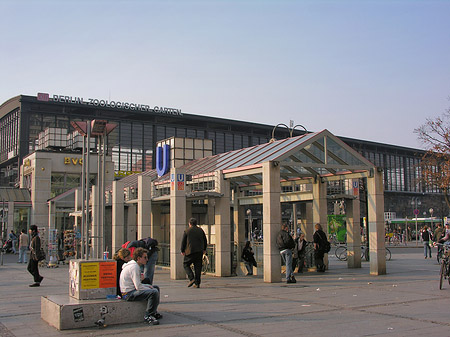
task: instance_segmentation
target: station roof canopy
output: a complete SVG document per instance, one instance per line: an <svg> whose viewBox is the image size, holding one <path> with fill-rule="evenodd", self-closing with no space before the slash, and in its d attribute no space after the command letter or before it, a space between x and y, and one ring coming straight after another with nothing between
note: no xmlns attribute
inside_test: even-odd
<svg viewBox="0 0 450 337"><path fill-rule="evenodd" d="M191 175L193 179L206 179L213 176L216 171L223 171L225 179L232 179L233 183L245 186L262 184L262 163L271 161L280 166L280 176L282 181L291 181L321 177L341 176L356 173L366 172L375 168L373 164L326 129L319 132L308 133L300 136L277 140L267 143L211 156L189 162L183 166L187 175ZM157 177L156 169L152 169L141 173L128 176L121 179L125 187L137 187L139 175L148 176L157 183L162 184L167 183L170 179L169 173L161 177Z"/></svg>
<svg viewBox="0 0 450 337"><path fill-rule="evenodd" d="M300 136L274 141L267 143L211 156L189 162L183 166L187 175L192 175L193 179L213 175L215 171L222 171L226 179L232 179L236 183L245 185L261 183L262 163L271 161L280 166L281 179L286 181L318 177L334 176L370 170L374 168L373 164L365 158L327 130L318 132L308 133ZM158 183L169 180L169 175L167 174L157 179Z"/></svg>
<svg viewBox="0 0 450 337"><path fill-rule="evenodd" d="M29 190L24 188L0 188L0 203L3 199L6 202L31 202L31 199Z"/></svg>

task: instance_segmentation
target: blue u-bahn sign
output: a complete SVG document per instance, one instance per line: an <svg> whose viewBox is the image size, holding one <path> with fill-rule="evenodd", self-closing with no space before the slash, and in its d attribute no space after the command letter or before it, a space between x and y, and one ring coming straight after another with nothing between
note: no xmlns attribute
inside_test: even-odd
<svg viewBox="0 0 450 337"><path fill-rule="evenodd" d="M169 171L170 165L170 145L165 144L161 147L157 147L156 150L156 168L158 176L160 177L167 173Z"/></svg>

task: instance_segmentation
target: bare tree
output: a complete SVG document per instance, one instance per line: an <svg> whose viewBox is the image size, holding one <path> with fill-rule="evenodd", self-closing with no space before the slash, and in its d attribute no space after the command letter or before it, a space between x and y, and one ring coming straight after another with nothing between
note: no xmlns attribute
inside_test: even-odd
<svg viewBox="0 0 450 337"><path fill-rule="evenodd" d="M422 181L429 186L433 186L437 188L443 193L446 203L450 207L450 125L450 108L440 116L433 119L430 118L426 119L426 123L414 130L427 151L424 155L420 164Z"/></svg>

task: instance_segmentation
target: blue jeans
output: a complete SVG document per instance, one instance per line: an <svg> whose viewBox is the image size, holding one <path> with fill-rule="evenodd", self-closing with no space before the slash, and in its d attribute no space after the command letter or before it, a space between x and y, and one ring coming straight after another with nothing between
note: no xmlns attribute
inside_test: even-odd
<svg viewBox="0 0 450 337"><path fill-rule="evenodd" d="M427 252L429 252L429 256L431 259L431 248L429 244L429 241L425 241L423 242L424 246L424 254L426 258L427 256Z"/></svg>
<svg viewBox="0 0 450 337"><path fill-rule="evenodd" d="M19 247L19 258L18 262L21 263L27 263L27 253L28 247L26 246L22 246L24 247Z"/></svg>
<svg viewBox="0 0 450 337"><path fill-rule="evenodd" d="M292 261L292 250L290 249L287 249L280 251L280 253L286 265L286 280L288 280L293 276Z"/></svg>
<svg viewBox="0 0 450 337"><path fill-rule="evenodd" d="M144 277L148 279L149 283L149 284L153 284L153 280L155 268L158 257L158 253L156 250L150 257L147 262L147 263L144 267Z"/></svg>
<svg viewBox="0 0 450 337"><path fill-rule="evenodd" d="M124 299L128 301L142 301L147 300L147 304L146 313L148 315L154 315L157 311L158 306L160 301L160 292L159 287L155 286L153 289L139 290L134 290L125 295Z"/></svg>

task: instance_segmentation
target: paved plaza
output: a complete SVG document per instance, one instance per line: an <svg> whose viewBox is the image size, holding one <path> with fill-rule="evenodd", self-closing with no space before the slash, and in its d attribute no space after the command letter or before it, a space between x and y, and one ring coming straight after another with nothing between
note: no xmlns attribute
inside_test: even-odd
<svg viewBox="0 0 450 337"><path fill-rule="evenodd" d="M161 302L159 310L164 316L159 326L149 326L144 323L133 325L108 326L102 329L95 328L59 331L40 319L40 296L68 294L68 265L42 269L41 273L45 278L40 288L27 287L33 281L24 264L16 264L17 256L5 255L0 271L0 336L12 336L128 336L244 336L450 336L450 285L445 282L443 291L438 289L439 266L435 259L424 259L421 248L392 248L392 260L387 263L387 276L369 276L369 264L364 261L361 269L347 269L346 264L330 255L330 270L323 274L312 272L297 275L297 284L266 284L259 276L219 278L205 275L200 289L186 287L188 281L170 280L168 270L158 268L155 277L155 283L161 287Z"/></svg>

